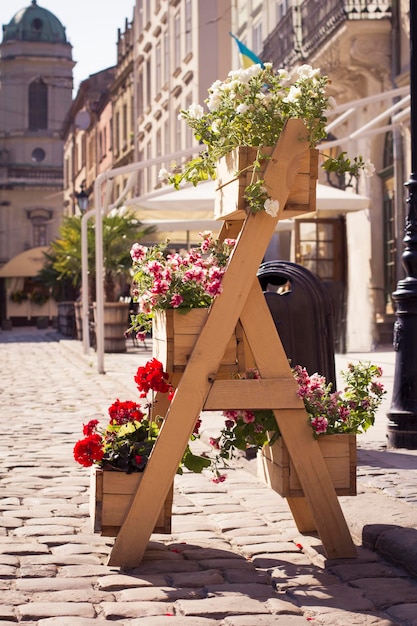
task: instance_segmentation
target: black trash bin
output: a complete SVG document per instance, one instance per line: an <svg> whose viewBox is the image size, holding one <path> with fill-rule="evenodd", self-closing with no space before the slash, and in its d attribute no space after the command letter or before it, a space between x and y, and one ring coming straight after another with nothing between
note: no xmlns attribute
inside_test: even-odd
<svg viewBox="0 0 417 626"><path fill-rule="evenodd" d="M332 304L327 290L318 277L302 266L288 261L271 261L261 264L257 274L269 308L291 366L300 365L306 368L309 374L317 372L326 377L327 382L331 382L335 391L336 383L332 310Z"/></svg>

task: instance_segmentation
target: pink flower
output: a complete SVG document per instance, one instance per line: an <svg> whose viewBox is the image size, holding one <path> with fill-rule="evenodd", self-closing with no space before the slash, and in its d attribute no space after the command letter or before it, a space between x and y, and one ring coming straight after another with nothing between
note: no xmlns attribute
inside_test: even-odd
<svg viewBox="0 0 417 626"><path fill-rule="evenodd" d="M323 417L314 417L311 421L311 425L314 430L315 430L316 434L321 434L327 432L328 422L327 418Z"/></svg>
<svg viewBox="0 0 417 626"><path fill-rule="evenodd" d="M247 411L247 410L242 412L242 418L245 423L253 423L255 420L255 415L253 411Z"/></svg>
<svg viewBox="0 0 417 626"><path fill-rule="evenodd" d="M136 339L141 342L144 342L146 339L146 332L142 331L138 331L136 334Z"/></svg>
<svg viewBox="0 0 417 626"><path fill-rule="evenodd" d="M205 284L205 289L204 289L207 294L213 297L214 297L222 293L222 288L221 281L219 280L215 280L210 283Z"/></svg>
<svg viewBox="0 0 417 626"><path fill-rule="evenodd" d="M226 475L217 473L217 474L212 480L213 483L217 484L221 483L225 481L227 477Z"/></svg>
<svg viewBox="0 0 417 626"><path fill-rule="evenodd" d="M131 257L134 262L138 262L142 261L145 258L148 248L137 243L134 243L130 251L130 253Z"/></svg>
<svg viewBox="0 0 417 626"><path fill-rule="evenodd" d="M145 270L150 274L156 277L160 276L161 273L163 269L163 265L158 261L156 260L152 260L146 265Z"/></svg>
<svg viewBox="0 0 417 626"><path fill-rule="evenodd" d="M168 281L160 279L156 279L151 290L153 294L162 295L166 294L169 290L170 286L170 284Z"/></svg>
<svg viewBox="0 0 417 626"><path fill-rule="evenodd" d="M171 298L170 303L173 308L177 308L180 306L184 299L180 294L174 294Z"/></svg>

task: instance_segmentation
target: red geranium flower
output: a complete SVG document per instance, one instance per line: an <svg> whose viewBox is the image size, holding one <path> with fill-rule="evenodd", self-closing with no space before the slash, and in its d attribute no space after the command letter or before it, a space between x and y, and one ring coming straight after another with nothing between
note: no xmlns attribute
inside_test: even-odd
<svg viewBox="0 0 417 626"><path fill-rule="evenodd" d="M110 424L116 424L121 425L129 422L136 421L141 421L145 414L143 412L140 405L132 401L126 401L122 402L118 399L109 407L108 411L110 416Z"/></svg>
<svg viewBox="0 0 417 626"><path fill-rule="evenodd" d="M85 467L89 467L93 465L94 462L99 461L103 458L104 453L102 445L102 439L100 435L96 433L94 433L82 440L80 440L75 444L73 453L76 461Z"/></svg>
<svg viewBox="0 0 417 626"><path fill-rule="evenodd" d="M134 379L140 392L141 392L140 397L145 397L150 390L157 392L166 393L170 392L171 386L168 381L169 376L168 373L163 370L163 364L154 358L153 358L147 362L145 366L140 366Z"/></svg>

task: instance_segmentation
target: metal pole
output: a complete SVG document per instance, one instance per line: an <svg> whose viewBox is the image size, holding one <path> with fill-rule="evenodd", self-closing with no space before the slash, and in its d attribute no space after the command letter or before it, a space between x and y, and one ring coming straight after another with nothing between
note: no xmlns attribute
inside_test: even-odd
<svg viewBox="0 0 417 626"><path fill-rule="evenodd" d="M406 186L408 190L404 243L405 248L402 257L402 263L406 274L405 278L398 282L397 289L392 295L396 308L396 320L394 326L394 347L396 354L392 403L388 415L388 447L395 448L417 449L417 142L417 83L416 79L417 59L414 40L417 36L417 5L415 0L410 0L410 84L411 104L410 123L411 145L411 166L412 172Z"/></svg>

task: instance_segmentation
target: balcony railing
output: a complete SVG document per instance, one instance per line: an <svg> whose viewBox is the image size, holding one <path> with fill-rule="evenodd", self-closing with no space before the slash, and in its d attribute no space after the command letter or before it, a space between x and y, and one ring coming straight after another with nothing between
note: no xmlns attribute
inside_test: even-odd
<svg viewBox="0 0 417 626"><path fill-rule="evenodd" d="M319 2L315 0L302 0L291 7L269 36L265 42L262 56L265 60L272 61L275 67L291 67L295 62L309 57L345 22L353 20L371 20L390 19L392 11L392 0L326 0L326 2Z"/></svg>

